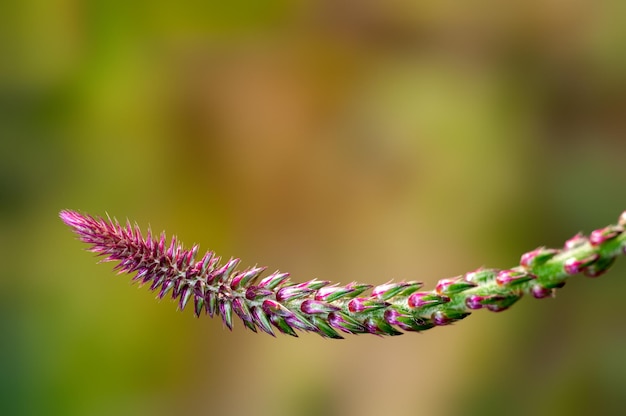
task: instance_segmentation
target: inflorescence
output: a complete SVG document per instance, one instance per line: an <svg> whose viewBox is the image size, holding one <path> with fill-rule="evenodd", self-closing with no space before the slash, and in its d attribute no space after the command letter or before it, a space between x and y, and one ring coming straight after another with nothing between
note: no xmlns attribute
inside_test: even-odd
<svg viewBox="0 0 626 416"><path fill-rule="evenodd" d="M273 336L275 330L294 336L297 330L314 332L328 338L342 338L341 333L356 334L401 335L403 331L419 331L450 324L466 317L474 310L485 309L495 312L506 310L525 294L538 298L553 297L556 289L562 287L569 276L582 273L590 277L600 276L611 266L618 255L626 253L626 211L621 215L617 224L593 231L588 237L578 234L566 241L562 249L540 248L521 255L520 265L507 269L481 268L457 277L439 280L434 290L424 292L421 281L392 282L377 286L353 282L343 286L328 281L315 279L301 283L291 282L288 273L275 272L262 277L265 267L238 269L240 259L232 258L224 263L212 251L197 259L198 245L186 250L173 236L169 245L163 232L157 240L149 230L144 238L139 227L128 222L123 226L115 220L95 217L64 209L60 214L61 219L72 228L82 241L90 245L90 251L104 257L104 261L118 261L115 269L120 273L135 273L133 280L150 286L160 300L168 295L177 300L181 311L191 302L196 316L206 313L220 316L227 327L232 330L234 315L238 316L246 327L256 333L258 329Z"/></svg>

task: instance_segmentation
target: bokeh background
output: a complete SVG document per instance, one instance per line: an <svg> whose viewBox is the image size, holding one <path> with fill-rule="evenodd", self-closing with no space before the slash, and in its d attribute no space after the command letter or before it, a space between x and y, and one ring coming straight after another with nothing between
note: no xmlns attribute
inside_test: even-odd
<svg viewBox="0 0 626 416"><path fill-rule="evenodd" d="M0 413L4 415L161 415L184 414L239 415L546 415L621 414L626 406L625 260L597 281L576 276L553 300L524 299L503 315L480 311L454 326L387 339L363 335L332 342L313 334L273 338L243 330L238 321L232 334L217 320L195 319L189 310L179 314L171 301L154 302L154 295L111 273L111 265L98 265L56 216L64 208L131 219L223 255L289 272L299 281L316 277L344 283L415 279L432 288L437 280L484 266L505 267L516 264L520 254L541 245L559 247L566 238L614 222L626 205L626 7L624 1L425 2L333 0L309 1L126 1L27 0L2 2L0 10Z"/></svg>

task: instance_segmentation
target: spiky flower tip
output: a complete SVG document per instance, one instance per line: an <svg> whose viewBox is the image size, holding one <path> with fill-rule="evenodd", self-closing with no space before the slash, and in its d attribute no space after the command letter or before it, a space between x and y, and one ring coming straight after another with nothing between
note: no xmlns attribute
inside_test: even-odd
<svg viewBox="0 0 626 416"><path fill-rule="evenodd" d="M154 239L149 229L145 238L136 224L123 226L115 220L84 215L74 211L65 210L60 213L61 219L72 228L82 241L90 245L90 250L110 261L119 262L115 268L120 273L135 273L133 280L148 285L160 299L168 295L177 300L181 310L191 303L197 316L203 313L220 316L230 330L233 325L233 313L241 319L245 327L255 332L259 329L273 336L275 330L297 337L296 330L314 332L328 338L342 338L341 333L354 334L399 335L404 331L421 331L450 324L466 317L474 310L481 309L497 312L507 309L525 294L538 298L552 297L572 274L582 273L590 277L596 277L607 271L619 254L626 254L626 211L621 215L618 224L595 230L588 237L578 234L567 241L561 249L540 248L521 255L520 264L510 269L480 269L452 278L440 280L433 291L422 291L422 283L416 281L392 282L377 286L353 282L343 286L315 279L301 283L290 282L288 273L275 272L262 277L265 267L237 269L240 259L233 258L223 263L212 251L197 259L198 245L185 250L174 236L168 244L164 234Z"/></svg>

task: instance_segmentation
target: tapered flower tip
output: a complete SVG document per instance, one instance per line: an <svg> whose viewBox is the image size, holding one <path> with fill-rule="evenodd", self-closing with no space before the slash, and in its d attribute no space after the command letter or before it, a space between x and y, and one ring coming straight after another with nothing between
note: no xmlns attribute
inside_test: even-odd
<svg viewBox="0 0 626 416"><path fill-rule="evenodd" d="M59 216L63 222L67 225L71 227L76 228L84 224L85 218L77 212L70 210L63 210L59 212Z"/></svg>
<svg viewBox="0 0 626 416"><path fill-rule="evenodd" d="M64 223L69 226L78 234L82 237L88 236L92 236L96 233L95 229L100 228L108 228L112 227L103 220L95 218L89 215L79 213L79 212L71 210L61 210L59 216Z"/></svg>
<svg viewBox="0 0 626 416"><path fill-rule="evenodd" d="M67 225L72 228L75 233L77 233L81 240L83 241L87 238L93 237L94 233L94 225L100 225L96 219L87 215L83 215L75 211L69 210L62 210L59 214L62 221Z"/></svg>

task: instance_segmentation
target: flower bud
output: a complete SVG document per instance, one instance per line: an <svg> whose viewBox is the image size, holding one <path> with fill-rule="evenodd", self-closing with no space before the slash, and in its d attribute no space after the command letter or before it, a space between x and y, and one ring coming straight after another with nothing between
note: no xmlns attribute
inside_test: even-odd
<svg viewBox="0 0 626 416"><path fill-rule="evenodd" d="M574 236L566 241L564 245L565 250L569 250L574 249L580 247L588 242L588 239L580 233L579 233Z"/></svg>
<svg viewBox="0 0 626 416"><path fill-rule="evenodd" d="M402 333L393 328L390 324L383 320L377 320L372 318L368 318L364 321L364 325L368 333L379 335L402 335Z"/></svg>
<svg viewBox="0 0 626 416"><path fill-rule="evenodd" d="M444 312L438 310L434 312L431 316L432 321L435 325L440 326L448 325L449 324L453 322L453 320L449 319L445 314Z"/></svg>
<svg viewBox="0 0 626 416"><path fill-rule="evenodd" d="M351 290L348 294L344 295L343 297L347 299L351 299L356 297L363 293L365 291L372 288L373 286L374 285L367 284L363 284L355 282L348 283L345 287Z"/></svg>
<svg viewBox="0 0 626 416"><path fill-rule="evenodd" d="M495 277L498 271L494 269L485 269L481 268L472 272L466 273L464 277L465 280L471 283L474 283L478 285L492 281Z"/></svg>
<svg viewBox="0 0 626 416"><path fill-rule="evenodd" d="M187 285L186 285L181 289L180 293L179 304L179 310L183 311L190 298L193 292L193 290Z"/></svg>
<svg viewBox="0 0 626 416"><path fill-rule="evenodd" d="M497 274L496 279L496 283L501 286L506 285L515 285L521 283L537 278L531 274L519 271L513 270L502 270Z"/></svg>
<svg viewBox="0 0 626 416"><path fill-rule="evenodd" d="M258 286L272 290L289 279L289 273L281 273L277 271L269 275L264 278L259 282Z"/></svg>
<svg viewBox="0 0 626 416"><path fill-rule="evenodd" d="M348 287L334 286L327 286L319 289L315 294L314 299L319 301L332 302L345 296L351 293L354 290Z"/></svg>
<svg viewBox="0 0 626 416"><path fill-rule="evenodd" d="M320 317L316 316L312 316L312 322L316 328L318 333L324 337L335 339L342 339L344 338L328 324L328 322Z"/></svg>
<svg viewBox="0 0 626 416"><path fill-rule="evenodd" d="M230 330L232 330L232 306L231 302L224 300L219 300L218 303L219 313L222 318L222 320L226 327Z"/></svg>
<svg viewBox="0 0 626 416"><path fill-rule="evenodd" d="M194 313L196 317L199 317L203 309L204 305L204 297L202 296L194 295Z"/></svg>
<svg viewBox="0 0 626 416"><path fill-rule="evenodd" d="M408 297L408 306L411 308L419 308L427 306L431 306L445 303L450 302L450 298L446 296L439 295L435 293L431 292L417 292Z"/></svg>
<svg viewBox="0 0 626 416"><path fill-rule="evenodd" d="M496 294L484 296L481 302L487 309L493 312L498 312L503 311L507 309L521 298L521 294L510 294L508 295Z"/></svg>
<svg viewBox="0 0 626 416"><path fill-rule="evenodd" d="M279 289L276 295L276 299L280 302L282 302L307 296L315 291L313 289L303 288L299 287L299 285L291 285L289 286L285 286Z"/></svg>
<svg viewBox="0 0 626 416"><path fill-rule="evenodd" d="M253 318L255 324L263 331L270 335L275 336L274 332L272 328L271 323L268 316L261 307L255 306L250 308L251 314Z"/></svg>
<svg viewBox="0 0 626 416"><path fill-rule="evenodd" d="M209 284L219 284L225 282L229 278L231 273L236 267L239 264L240 260L236 258L231 258L227 263L209 275L207 280Z"/></svg>
<svg viewBox="0 0 626 416"><path fill-rule="evenodd" d="M259 276L266 268L264 267L254 267L254 268L238 273L232 278L230 285L231 289L234 290L238 289L240 287L246 287L254 282Z"/></svg>
<svg viewBox="0 0 626 416"><path fill-rule="evenodd" d="M462 278L455 278L451 279L442 279L438 281L435 291L442 295L450 295L462 292L477 286L476 283L471 282L467 281Z"/></svg>
<svg viewBox="0 0 626 416"><path fill-rule="evenodd" d="M217 310L217 296L215 292L208 290L205 294L205 309L211 318L214 316Z"/></svg>
<svg viewBox="0 0 626 416"><path fill-rule="evenodd" d="M521 266L527 268L532 268L543 264L560 252L555 249L547 249L542 247L526 253L521 256L520 263Z"/></svg>
<svg viewBox="0 0 626 416"><path fill-rule="evenodd" d="M593 278L598 277L602 275L611 267L615 260L615 257L601 257L595 262L586 267L583 271L585 276Z"/></svg>
<svg viewBox="0 0 626 416"><path fill-rule="evenodd" d="M586 267L599 259L599 255L595 253L583 259L578 259L574 257L567 259L564 263L564 270L567 274L571 275L580 273Z"/></svg>
<svg viewBox="0 0 626 416"><path fill-rule="evenodd" d="M609 240L616 238L623 231L621 227L612 226L608 226L603 228L592 231L589 237L589 241L593 246L597 246Z"/></svg>
<svg viewBox="0 0 626 416"><path fill-rule="evenodd" d="M246 290L245 295L246 299L251 300L257 300L268 297L274 293L271 290L257 286L251 286Z"/></svg>
<svg viewBox="0 0 626 416"><path fill-rule="evenodd" d="M308 299L303 301L300 307L301 311L306 314L323 314L328 313L334 311L340 310L340 308L325 302Z"/></svg>
<svg viewBox="0 0 626 416"><path fill-rule="evenodd" d="M482 302L485 298L482 296L474 295L470 295L465 299L465 303L468 309L475 310L481 309L484 305L483 306Z"/></svg>
<svg viewBox="0 0 626 416"><path fill-rule="evenodd" d="M350 300L348 304L348 310L353 313L364 313L369 312L389 306L389 303L383 301L378 299L366 298L355 298Z"/></svg>
<svg viewBox="0 0 626 416"><path fill-rule="evenodd" d="M269 319L272 325L276 327L281 333L293 336L298 337L297 333L295 331L287 322L283 317L276 315L269 315Z"/></svg>
<svg viewBox="0 0 626 416"><path fill-rule="evenodd" d="M253 318L250 310L246 302L241 298L237 297L232 300L232 309L239 317L242 321L246 321L253 322Z"/></svg>
<svg viewBox="0 0 626 416"><path fill-rule="evenodd" d="M554 296L554 289L544 287L538 284L534 284L531 289L531 293L536 299L540 299L552 296Z"/></svg>
<svg viewBox="0 0 626 416"><path fill-rule="evenodd" d="M390 324L398 327L403 330L408 331L414 331L418 332L432 328L434 325L433 323L427 320L407 314L403 314L392 308L385 311L384 316L385 321Z"/></svg>
<svg viewBox="0 0 626 416"><path fill-rule="evenodd" d="M413 292L421 287L422 284L419 282L391 282L385 284L374 287L372 291L372 297L376 297L383 300L387 300L391 298L400 294L404 294L408 290Z"/></svg>
<svg viewBox="0 0 626 416"><path fill-rule="evenodd" d="M330 312L328 316L328 321L330 326L343 332L348 333L355 334L367 332L366 328L360 323L356 320L352 318L348 315L338 311L339 312Z"/></svg>

